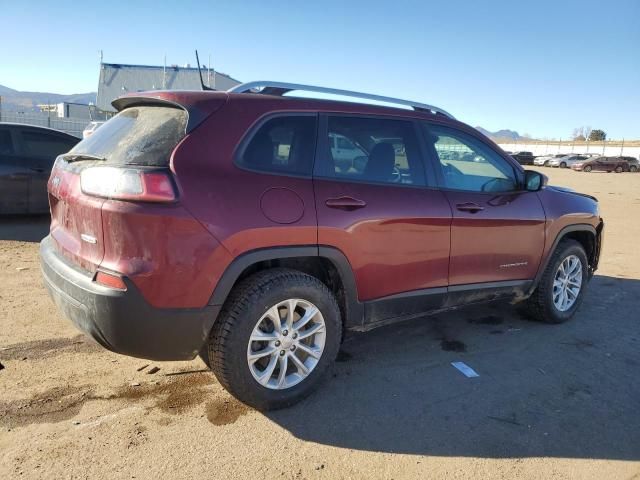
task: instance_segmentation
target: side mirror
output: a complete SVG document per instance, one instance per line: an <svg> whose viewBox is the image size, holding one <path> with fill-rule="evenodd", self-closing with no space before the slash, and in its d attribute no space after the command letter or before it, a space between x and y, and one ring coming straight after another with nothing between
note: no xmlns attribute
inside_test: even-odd
<svg viewBox="0 0 640 480"><path fill-rule="evenodd" d="M530 170L525 170L525 189L528 191L538 191L542 188L547 185L548 181L548 177L547 176L536 171Z"/></svg>

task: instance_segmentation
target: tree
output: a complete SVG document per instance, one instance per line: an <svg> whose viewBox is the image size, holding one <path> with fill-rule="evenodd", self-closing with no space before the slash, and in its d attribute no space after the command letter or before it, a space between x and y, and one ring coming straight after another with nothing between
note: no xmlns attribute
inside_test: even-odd
<svg viewBox="0 0 640 480"><path fill-rule="evenodd" d="M590 132L589 139L589 141L605 141L606 139L606 134L603 130L597 129L595 129Z"/></svg>
<svg viewBox="0 0 640 480"><path fill-rule="evenodd" d="M575 141L585 141L589 136L592 130L590 126L580 126L582 127L577 127L573 129L572 135L572 139Z"/></svg>
<svg viewBox="0 0 640 480"><path fill-rule="evenodd" d="M572 134L572 138L575 140L579 140L579 137L583 137L582 139L584 140L583 129L583 127L576 127L575 129L574 127Z"/></svg>

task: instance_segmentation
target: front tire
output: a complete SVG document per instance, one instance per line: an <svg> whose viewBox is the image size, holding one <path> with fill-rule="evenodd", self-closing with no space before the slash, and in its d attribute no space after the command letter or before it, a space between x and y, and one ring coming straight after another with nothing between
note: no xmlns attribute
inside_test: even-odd
<svg viewBox="0 0 640 480"><path fill-rule="evenodd" d="M637 172L637 167L632 165L629 170L632 174L633 173Z"/></svg>
<svg viewBox="0 0 640 480"><path fill-rule="evenodd" d="M623 171L623 167L621 166L617 166L615 169L615 173L622 173Z"/></svg>
<svg viewBox="0 0 640 480"><path fill-rule="evenodd" d="M294 270L284 269L274 269L260 272L245 279L233 289L214 325L208 344L208 353L213 372L222 385L234 396L244 403L260 410L271 410L290 406L306 397L317 388L324 374L336 358L341 341L342 327L339 308L332 292L316 278Z"/></svg>
<svg viewBox="0 0 640 480"><path fill-rule="evenodd" d="M560 168L567 168L567 164L564 162L563 161L560 165Z"/></svg>
<svg viewBox="0 0 640 480"><path fill-rule="evenodd" d="M588 173L592 171L592 167L590 166L585 166L583 169L583 171Z"/></svg>
<svg viewBox="0 0 640 480"><path fill-rule="evenodd" d="M585 289L589 278L588 263L585 251L581 244L574 240L568 239L560 242L552 256L535 291L523 304L521 309L524 314L532 319L546 323L558 324L567 321L575 314L583 299Z"/></svg>

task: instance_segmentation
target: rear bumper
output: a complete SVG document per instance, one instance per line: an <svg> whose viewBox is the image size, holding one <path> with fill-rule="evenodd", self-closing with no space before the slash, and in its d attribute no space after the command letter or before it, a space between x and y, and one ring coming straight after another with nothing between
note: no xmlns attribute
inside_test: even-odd
<svg viewBox="0 0 640 480"><path fill-rule="evenodd" d="M108 288L95 283L92 274L73 265L56 251L52 239L48 236L40 244L41 267L45 284L58 308L81 330L109 350L126 355L154 360L186 360L194 358L203 347L221 306L210 306L200 309L162 309L149 305L131 281L125 278L126 291Z"/></svg>

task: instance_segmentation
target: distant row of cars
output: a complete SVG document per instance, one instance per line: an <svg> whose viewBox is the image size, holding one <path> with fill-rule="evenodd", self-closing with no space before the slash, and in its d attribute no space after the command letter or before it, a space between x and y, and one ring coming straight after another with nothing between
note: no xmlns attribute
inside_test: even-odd
<svg viewBox="0 0 640 480"><path fill-rule="evenodd" d="M604 156L597 154L558 154L541 156L535 157L532 152L524 151L512 153L507 152L522 165L531 165L562 168L571 168L572 170L588 172L595 171L601 171L621 173L622 172L636 172L640 171L640 161L634 157L626 156Z"/></svg>

